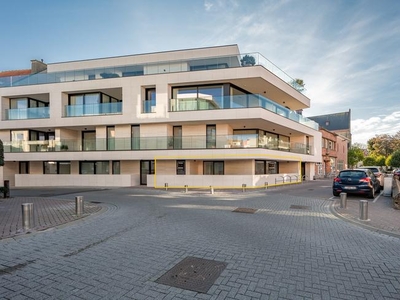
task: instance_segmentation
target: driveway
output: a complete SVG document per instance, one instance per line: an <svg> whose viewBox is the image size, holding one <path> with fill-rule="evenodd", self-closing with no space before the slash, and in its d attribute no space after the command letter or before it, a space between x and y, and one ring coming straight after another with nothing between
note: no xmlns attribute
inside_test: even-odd
<svg viewBox="0 0 400 300"><path fill-rule="evenodd" d="M82 192L85 201L102 202L104 213L94 215L64 227L19 238L0 241L0 297L6 299L400 299L400 238L375 232L345 221L331 213L331 189L328 181L315 181L292 187L244 192L217 192L212 195L204 191L169 191L139 188L127 188ZM209 277L191 276L177 272L176 278L193 282L189 288L172 287L159 279L183 259L197 258L223 266L208 290L201 292L193 291ZM72 200L74 195L55 196ZM240 207L242 212L232 212Z"/></svg>

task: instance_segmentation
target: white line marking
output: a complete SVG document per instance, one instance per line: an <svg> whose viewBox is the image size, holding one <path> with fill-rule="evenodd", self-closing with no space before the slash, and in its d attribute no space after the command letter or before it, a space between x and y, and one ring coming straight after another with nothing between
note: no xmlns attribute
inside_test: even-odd
<svg viewBox="0 0 400 300"><path fill-rule="evenodd" d="M379 198L382 194L382 192L374 199L373 203L375 203Z"/></svg>

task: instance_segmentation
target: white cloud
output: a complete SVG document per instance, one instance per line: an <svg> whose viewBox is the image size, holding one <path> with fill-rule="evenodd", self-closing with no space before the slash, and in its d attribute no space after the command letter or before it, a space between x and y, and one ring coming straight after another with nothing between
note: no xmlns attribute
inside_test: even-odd
<svg viewBox="0 0 400 300"><path fill-rule="evenodd" d="M386 134L393 135L400 131L400 111L396 111L387 116L377 116L371 117L367 119L360 119L352 120L351 123L353 139L353 142L361 143L366 144L369 139L377 135Z"/></svg>

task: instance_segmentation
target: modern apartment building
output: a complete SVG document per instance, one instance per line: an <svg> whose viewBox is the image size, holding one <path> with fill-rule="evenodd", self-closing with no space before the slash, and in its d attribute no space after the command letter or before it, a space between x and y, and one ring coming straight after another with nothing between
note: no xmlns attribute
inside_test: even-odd
<svg viewBox="0 0 400 300"><path fill-rule="evenodd" d="M321 162L321 136L317 123L295 112L309 108L310 101L293 79L258 53L241 54L237 45L214 47L46 64L33 60L30 74L0 77L1 120L0 137L5 147L5 164L2 171L3 180L9 180L11 186L132 186L145 185L153 187L213 187L217 188L256 187L306 180L315 177L315 164Z"/></svg>

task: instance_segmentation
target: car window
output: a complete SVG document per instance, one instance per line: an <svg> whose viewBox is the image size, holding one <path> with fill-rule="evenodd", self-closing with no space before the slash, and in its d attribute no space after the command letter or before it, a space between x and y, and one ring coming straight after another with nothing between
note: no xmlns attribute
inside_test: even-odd
<svg viewBox="0 0 400 300"><path fill-rule="evenodd" d="M338 176L338 177L343 178L347 177L356 178L362 178L366 176L366 175L365 171L346 171L344 172L340 172Z"/></svg>

